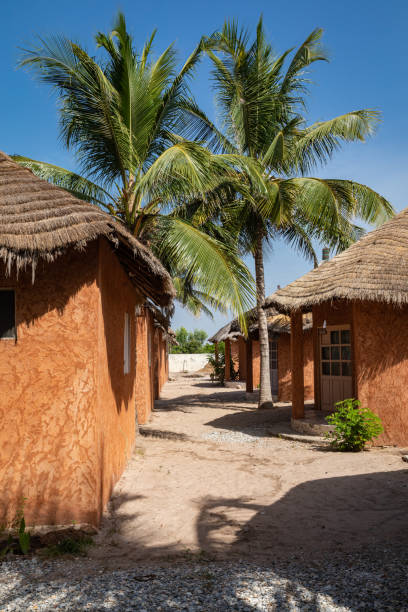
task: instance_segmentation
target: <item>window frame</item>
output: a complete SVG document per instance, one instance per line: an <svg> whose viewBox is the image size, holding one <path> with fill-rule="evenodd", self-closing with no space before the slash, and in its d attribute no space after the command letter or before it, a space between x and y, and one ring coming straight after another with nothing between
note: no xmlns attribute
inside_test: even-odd
<svg viewBox="0 0 408 612"><path fill-rule="evenodd" d="M15 287L0 287L0 292L9 291L7 292L12 292L14 296L14 335L9 337L4 337L0 335L0 341L11 341L16 342L17 340L17 318L16 295L16 291Z"/></svg>
<svg viewBox="0 0 408 612"><path fill-rule="evenodd" d="M123 367L123 371L124 375L130 374L131 350L130 352L131 340L131 322L129 313L125 311L124 316L124 322L123 345L123 354L124 358Z"/></svg>

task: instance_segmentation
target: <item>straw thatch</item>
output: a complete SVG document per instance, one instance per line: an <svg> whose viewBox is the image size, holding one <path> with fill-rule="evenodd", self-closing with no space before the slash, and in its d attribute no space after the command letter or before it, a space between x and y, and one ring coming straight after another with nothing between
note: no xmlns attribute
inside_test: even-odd
<svg viewBox="0 0 408 612"><path fill-rule="evenodd" d="M341 299L377 301L399 305L408 304L408 208L378 228L369 233L346 250L267 298L266 305L276 307L279 311L288 313L294 310L308 311L314 305L328 301Z"/></svg>
<svg viewBox="0 0 408 612"><path fill-rule="evenodd" d="M268 326L268 335L271 337L284 333L290 333L290 318L281 314L274 308L268 308L266 313ZM228 340L236 340L243 335L237 317L219 330L208 341L214 343ZM257 339L259 336L259 328L256 309L254 308L246 313L246 317L248 326L248 334L251 339ZM303 327L304 331L312 328L312 319L310 314L303 317Z"/></svg>
<svg viewBox="0 0 408 612"><path fill-rule="evenodd" d="M170 324L170 320L168 316L162 312L151 303L146 303L144 307L151 312L153 319L153 323L154 327L160 328L163 332L167 333L169 329Z"/></svg>
<svg viewBox="0 0 408 612"><path fill-rule="evenodd" d="M157 303L164 306L170 303L175 294L174 288L169 274L149 250L131 235L125 227L97 207L76 198L64 190L37 177L28 169L22 167L5 154L0 152L0 257L7 265L8 274L14 264L18 270L31 266L33 273L33 282L36 263L41 260L52 261L69 248L82 248L89 242L103 235L115 244L117 255L135 285Z"/></svg>

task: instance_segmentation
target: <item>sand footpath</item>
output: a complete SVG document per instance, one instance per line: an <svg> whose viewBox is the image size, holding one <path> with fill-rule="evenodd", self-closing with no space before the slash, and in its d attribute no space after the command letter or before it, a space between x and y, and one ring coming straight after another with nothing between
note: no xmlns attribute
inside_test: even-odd
<svg viewBox="0 0 408 612"><path fill-rule="evenodd" d="M317 555L321 552L360 549L373 544L408 543L406 512L408 501L408 469L401 459L404 450L395 448L375 449L360 453L335 453L316 446L264 436L270 419L275 420L271 411L257 412L255 404L247 403L244 392L216 387L204 378L181 378L166 385L149 427L189 435L194 441L171 440L140 437L131 462L116 487L95 546L89 551L93 562L116 568L157 559L172 561L192 554L217 559L236 558L266 562L277 557ZM286 418L287 408L282 406L277 409Z"/></svg>

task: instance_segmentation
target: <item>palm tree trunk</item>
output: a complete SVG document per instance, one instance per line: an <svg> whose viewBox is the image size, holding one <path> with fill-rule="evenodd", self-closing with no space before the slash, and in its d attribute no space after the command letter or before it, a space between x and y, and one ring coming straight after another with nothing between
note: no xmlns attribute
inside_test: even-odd
<svg viewBox="0 0 408 612"><path fill-rule="evenodd" d="M272 408L273 404L271 390L269 356L269 340L266 314L263 307L265 299L264 264L263 257L263 228L259 226L257 234L257 242L255 252L256 300L257 298L257 306L259 337L260 353L260 389L258 409Z"/></svg>

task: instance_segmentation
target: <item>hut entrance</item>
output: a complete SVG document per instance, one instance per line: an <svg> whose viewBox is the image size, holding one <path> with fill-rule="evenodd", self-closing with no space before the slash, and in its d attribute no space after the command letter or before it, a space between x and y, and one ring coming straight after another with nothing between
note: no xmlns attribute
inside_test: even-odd
<svg viewBox="0 0 408 612"><path fill-rule="evenodd" d="M333 411L336 403L345 399L353 396L352 368L351 359L351 333L350 326L344 325L340 326L328 326L324 333L320 334L320 368L321 390L321 407L323 411Z"/></svg>
<svg viewBox="0 0 408 612"><path fill-rule="evenodd" d="M271 391L273 398L278 397L278 343L275 341L269 341L269 353L270 371Z"/></svg>

